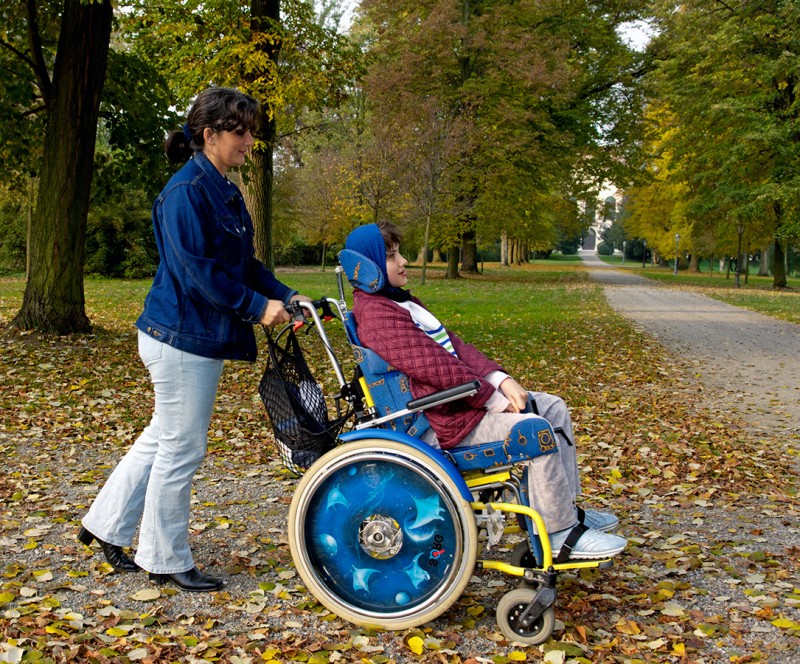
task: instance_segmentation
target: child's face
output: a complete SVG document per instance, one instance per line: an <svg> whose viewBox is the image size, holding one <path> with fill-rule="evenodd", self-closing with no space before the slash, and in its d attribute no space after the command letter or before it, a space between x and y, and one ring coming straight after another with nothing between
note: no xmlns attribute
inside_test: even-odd
<svg viewBox="0 0 800 664"><path fill-rule="evenodd" d="M408 262L400 253L399 249L399 245L394 245L392 249L387 251L386 270L390 286L398 288L403 288L408 282L408 277L406 273L405 268Z"/></svg>

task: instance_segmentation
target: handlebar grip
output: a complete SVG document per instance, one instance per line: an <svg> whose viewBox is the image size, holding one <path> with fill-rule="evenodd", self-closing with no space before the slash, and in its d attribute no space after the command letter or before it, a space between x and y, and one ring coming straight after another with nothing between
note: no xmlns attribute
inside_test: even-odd
<svg viewBox="0 0 800 664"><path fill-rule="evenodd" d="M416 410L425 408L433 405L437 405L464 398L474 395L480 390L480 381L474 380L455 387L449 388L421 398L409 401L406 405L407 410Z"/></svg>

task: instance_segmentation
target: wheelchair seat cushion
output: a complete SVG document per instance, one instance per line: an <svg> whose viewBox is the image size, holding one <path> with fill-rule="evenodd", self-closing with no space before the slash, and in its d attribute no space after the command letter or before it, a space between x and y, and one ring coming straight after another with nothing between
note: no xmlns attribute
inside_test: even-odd
<svg viewBox="0 0 800 664"><path fill-rule="evenodd" d="M459 446L446 450L445 454L450 457L460 472L479 470L489 470L496 467L502 467L528 460L557 451L557 443L554 433L547 420L541 417L533 416L516 423L511 429L504 440L484 443L477 445Z"/></svg>

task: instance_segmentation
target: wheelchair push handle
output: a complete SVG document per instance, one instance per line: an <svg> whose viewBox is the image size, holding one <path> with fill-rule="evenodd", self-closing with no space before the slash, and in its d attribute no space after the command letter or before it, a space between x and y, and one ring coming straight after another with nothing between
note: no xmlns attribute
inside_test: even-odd
<svg viewBox="0 0 800 664"><path fill-rule="evenodd" d="M308 331L315 330L321 341L330 361L340 387L344 387L347 382L344 376L341 365L335 355L322 323L341 316L341 308L339 302L327 297L309 302L298 300L284 305L286 310L295 322L289 324L284 328L284 332L291 328L295 332L304 325L309 324ZM332 306L338 310L339 316L334 313Z"/></svg>
<svg viewBox="0 0 800 664"><path fill-rule="evenodd" d="M293 301L283 306L292 318L294 322L293 326L295 331L307 323L310 319L315 323L322 321L327 321L336 317L331 308L329 298L324 298L317 300L312 300L311 302L299 301Z"/></svg>

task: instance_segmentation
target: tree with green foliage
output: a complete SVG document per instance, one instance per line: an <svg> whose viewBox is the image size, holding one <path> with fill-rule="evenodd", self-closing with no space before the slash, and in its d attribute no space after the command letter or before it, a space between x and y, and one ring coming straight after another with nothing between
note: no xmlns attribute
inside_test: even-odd
<svg viewBox="0 0 800 664"><path fill-rule="evenodd" d="M513 4L492 0L426 1L366 0L362 3L362 19L374 29L368 90L379 106L381 117L394 116L391 123L409 132L424 131L414 110L433 100L445 116L459 119L466 131L452 170L452 188L461 205L458 218L450 225L456 237L450 240L449 275L454 276L452 256L461 247L464 270L475 268L474 239L505 236L534 245L549 243L553 237L552 195L577 198L590 182L629 179L622 176L637 122L630 121L639 101L631 85L642 70L638 57L623 43L615 27L638 16L644 2L601 3L524 0ZM397 99L403 94L407 103L380 103L380 98Z"/></svg>
<svg viewBox="0 0 800 664"><path fill-rule="evenodd" d="M61 4L32 1L25 3L3 3L5 29L0 44L4 116L9 119L3 133L10 127L15 134L9 141L11 152L4 152L0 158L4 173L11 169L38 175L39 183L36 203L27 232L27 278L22 307L11 323L15 328L59 333L86 332L91 328L85 312L83 285L84 241L89 205L100 102L105 78L113 14L110 0L65 0ZM41 155L41 161L25 158L31 144L35 146L30 152ZM20 160L8 167L19 154Z"/></svg>
<svg viewBox="0 0 800 664"><path fill-rule="evenodd" d="M347 93L347 85L359 73L360 57L347 38L335 30L335 11L327 4L325 21L334 27L319 24L312 4L301 0L219 0L182 2L171 0L155 5L145 0L134 0L124 23L127 38L134 52L161 70L175 92L177 106L186 108L196 93L211 84L237 87L258 99L262 105L262 121L255 135L256 144L251 153L250 169L245 172L245 192L256 230L256 251L267 266L272 266L272 194L274 182L274 153L282 135L300 130L308 109L334 108Z"/></svg>
<svg viewBox="0 0 800 664"><path fill-rule="evenodd" d="M664 143L675 169L663 186L683 186L687 192L686 216L713 227L713 235L731 245L737 242L740 225L752 248L757 250L760 238L772 238L775 257L773 286L786 286L783 242L800 236L800 150L797 55L800 50L800 4L795 0L739 0L723 3L712 0L690 0L677 7L671 2L654 2L658 35L651 47L657 66L650 80L652 98L670 110L669 136ZM697 235L712 235L705 230Z"/></svg>

